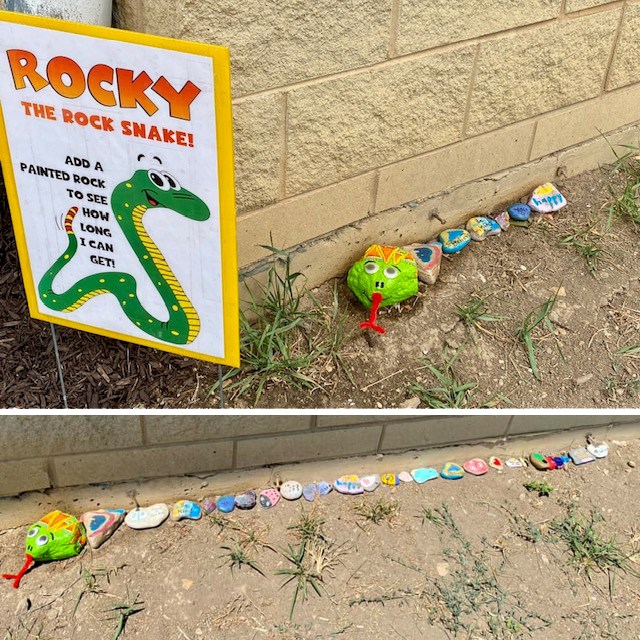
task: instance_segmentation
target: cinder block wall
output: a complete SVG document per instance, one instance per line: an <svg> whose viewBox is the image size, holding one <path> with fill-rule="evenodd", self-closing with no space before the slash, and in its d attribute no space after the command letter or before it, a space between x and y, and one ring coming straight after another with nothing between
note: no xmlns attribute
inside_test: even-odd
<svg viewBox="0 0 640 640"><path fill-rule="evenodd" d="M487 441L579 427L640 422L638 416L608 415L582 416L535 416L481 415L451 416L283 415L278 415L104 416L31 416L0 416L0 496L10 496L26 491L86 484L254 468L267 465L430 448L454 444Z"/></svg>
<svg viewBox="0 0 640 640"><path fill-rule="evenodd" d="M116 0L115 20L118 27L230 46L232 54L240 263L246 275L264 270L264 244L296 249L295 265L315 284L341 273L373 241L403 244L436 235L442 227L435 212L451 227L522 194L543 181L584 171L614 158L598 131L613 133L613 142L638 144L640 112L640 67L637 56L640 27L640 0L461 0L325 0L282 2L267 0Z"/></svg>

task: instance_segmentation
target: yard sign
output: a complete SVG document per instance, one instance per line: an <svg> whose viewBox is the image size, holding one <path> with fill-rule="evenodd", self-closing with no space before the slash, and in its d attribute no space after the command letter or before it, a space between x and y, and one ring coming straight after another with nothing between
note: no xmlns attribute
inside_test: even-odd
<svg viewBox="0 0 640 640"><path fill-rule="evenodd" d="M43 320L218 363L239 365L238 306L229 56L227 48L199 44L0 11L0 152L31 316Z"/></svg>

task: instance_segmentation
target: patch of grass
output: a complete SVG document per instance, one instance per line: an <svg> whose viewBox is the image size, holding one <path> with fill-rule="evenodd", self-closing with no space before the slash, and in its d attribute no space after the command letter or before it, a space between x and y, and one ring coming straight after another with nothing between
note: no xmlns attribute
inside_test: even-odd
<svg viewBox="0 0 640 640"><path fill-rule="evenodd" d="M247 547L237 542L232 545L221 545L221 548L227 552L220 557L227 561L223 564L228 564L232 574L236 567L239 571L243 566L247 566L255 571L264 577L267 577L256 561L249 556Z"/></svg>
<svg viewBox="0 0 640 640"><path fill-rule="evenodd" d="M516 514L512 514L511 519L512 523L510 528L517 537L527 542L533 543L535 544L545 539L545 530L541 524L532 522L527 517Z"/></svg>
<svg viewBox="0 0 640 640"><path fill-rule="evenodd" d="M327 312L306 290L304 274L293 271L290 254L270 246L262 246L272 253L272 262L268 272L266 284L258 283L257 295L247 286L248 302L247 309L240 312L242 367L230 369L211 389L211 394L217 393L220 384L235 398L252 395L254 404L258 403L268 383L273 383L309 392L322 389L319 373L330 361L336 365L354 382L340 352L350 337L345 330L345 312L340 310L337 289L335 285L331 309ZM312 303L306 310L303 303L307 294Z"/></svg>
<svg viewBox="0 0 640 640"><path fill-rule="evenodd" d="M397 513L399 509L398 503L384 498L379 498L376 502L372 503L365 501L354 506L354 512L365 519L367 521L377 525L386 520L391 520Z"/></svg>
<svg viewBox="0 0 640 640"><path fill-rule="evenodd" d="M327 540L324 531L325 519L319 515L316 509L312 509L311 511L307 511L303 508L301 511L299 519L296 524L288 526L287 530L293 531L296 536L303 542L318 540Z"/></svg>
<svg viewBox="0 0 640 640"><path fill-rule="evenodd" d="M118 621L112 640L118 640L124 632L127 623L130 617L144 610L143 606L144 602L139 600L139 594L132 600L127 593L127 602L119 603L110 608L109 611L114 611L117 615Z"/></svg>
<svg viewBox="0 0 640 640"><path fill-rule="evenodd" d="M604 382L604 394L611 400L615 400L626 394L631 397L637 397L640 390L640 379L636 374L630 377L620 370L620 365L613 364L614 375L605 377Z"/></svg>
<svg viewBox="0 0 640 640"><path fill-rule="evenodd" d="M629 150L620 156L612 146L612 152L616 155L617 160L612 167L609 175L608 188L611 199L608 209L607 229L611 227L614 218L629 220L635 225L640 224L640 148L630 145L619 145Z"/></svg>
<svg viewBox="0 0 640 640"><path fill-rule="evenodd" d="M601 234L597 233L594 229L596 222L591 225L582 229L576 230L571 234L565 236L559 241L558 245L572 248L584 262L591 275L595 276L600 261L610 252L602 247Z"/></svg>
<svg viewBox="0 0 640 640"><path fill-rule="evenodd" d="M523 484L524 488L531 492L537 492L540 497L549 497L554 490L554 487L545 480L535 480Z"/></svg>
<svg viewBox="0 0 640 640"><path fill-rule="evenodd" d="M473 327L482 330L481 323L488 322L497 322L505 319L506 317L490 313L487 308L486 297L483 298L473 293L463 305L456 305L455 313L463 322L468 327Z"/></svg>
<svg viewBox="0 0 640 640"><path fill-rule="evenodd" d="M436 380L436 384L430 387L426 387L416 381L409 386L410 393L418 397L427 407L436 409L459 408L467 408L473 403L475 395L473 391L478 385L477 381L461 381L454 368L455 363L465 345L462 345L452 353L447 345L440 363L435 362L427 357L421 359L424 364L423 368L428 370Z"/></svg>
<svg viewBox="0 0 640 640"><path fill-rule="evenodd" d="M300 598L304 601L307 599L309 586L313 589L317 595L321 597L320 585L322 582L322 574L318 573L313 563L308 562L308 542L304 541L299 544L297 549L290 545L287 552L283 554L285 558L294 567L277 570L275 575L282 575L289 576L283 584L281 588L293 581L295 585L289 616L292 620L296 604Z"/></svg>

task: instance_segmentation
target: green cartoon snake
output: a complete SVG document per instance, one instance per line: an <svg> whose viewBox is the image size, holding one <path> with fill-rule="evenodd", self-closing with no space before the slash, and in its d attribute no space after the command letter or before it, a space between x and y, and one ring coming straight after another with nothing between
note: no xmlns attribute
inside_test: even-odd
<svg viewBox="0 0 640 640"><path fill-rule="evenodd" d="M112 293L119 302L122 310L132 323L149 335L170 343L182 345L191 344L200 331L200 320L198 314L158 248L148 234L142 222L143 217L148 209L168 208L192 220L205 221L210 217L210 210L198 196L181 187L177 180L164 170L136 170L131 178L115 187L111 197L111 206L120 227L146 272L156 288L169 312L169 320L162 321L150 314L143 306L137 295L137 281L131 274L119 272L105 272L91 275L81 279L64 292L56 293L53 288L53 281L74 256L79 245L72 226L79 207L72 207L65 216L64 226L70 240L67 248L40 280L38 291L43 304L52 310L69 313L75 311L91 299L102 294Z"/></svg>

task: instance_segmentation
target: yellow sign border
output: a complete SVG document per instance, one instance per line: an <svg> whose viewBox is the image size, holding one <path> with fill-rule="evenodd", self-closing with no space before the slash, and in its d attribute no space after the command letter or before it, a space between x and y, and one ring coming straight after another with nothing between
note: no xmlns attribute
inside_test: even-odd
<svg viewBox="0 0 640 640"><path fill-rule="evenodd" d="M0 11L0 21L25 25L108 40L119 41L204 56L213 59L219 191L223 313L224 321L224 357L220 358L183 349L167 344L123 334L44 314L38 309L36 292L28 252L7 133L1 103L0 108L0 160L2 166L30 314L33 318L92 333L210 362L236 367L240 365L239 340L239 308L236 233L236 215L234 181L234 166L230 71L230 57L228 48L121 30L5 11Z"/></svg>

